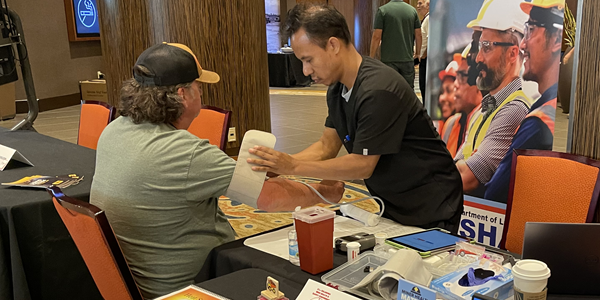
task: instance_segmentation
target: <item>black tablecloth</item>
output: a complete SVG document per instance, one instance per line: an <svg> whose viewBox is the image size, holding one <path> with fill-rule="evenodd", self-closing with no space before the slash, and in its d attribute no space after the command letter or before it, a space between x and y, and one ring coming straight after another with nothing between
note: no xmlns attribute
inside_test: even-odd
<svg viewBox="0 0 600 300"><path fill-rule="evenodd" d="M274 87L310 86L311 80L310 76L304 76L302 68L302 62L293 54L279 54L269 53L268 56L269 80L269 86Z"/></svg>
<svg viewBox="0 0 600 300"><path fill-rule="evenodd" d="M0 299L102 299L76 247L53 206L51 198L44 189L37 189L0 186ZM69 187L64 190L65 194L88 202L95 162L95 151L30 131L20 131L12 132L0 128L0 144L16 149L34 164L34 167L18 165L0 172L0 183L11 182L30 175L64 175L74 173L85 177L79 185Z"/></svg>
<svg viewBox="0 0 600 300"><path fill-rule="evenodd" d="M303 284L299 284L288 279L275 276L269 272L255 268L251 268L238 271L225 275L221 277L200 283L195 285L233 300L239 300L255 299L262 291L266 289L266 281L268 275L279 281L280 291L284 293L287 298L295 300L303 288Z"/></svg>

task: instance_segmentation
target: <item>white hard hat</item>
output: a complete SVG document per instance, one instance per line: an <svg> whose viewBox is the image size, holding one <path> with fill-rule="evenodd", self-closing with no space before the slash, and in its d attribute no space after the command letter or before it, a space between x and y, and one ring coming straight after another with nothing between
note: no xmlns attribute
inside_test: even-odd
<svg viewBox="0 0 600 300"><path fill-rule="evenodd" d="M441 81L442 80L443 81L445 77L449 76L457 78L456 77L456 73L458 69L459 66L457 62L458 61L452 60L447 66L445 70L440 71L438 75Z"/></svg>
<svg viewBox="0 0 600 300"><path fill-rule="evenodd" d="M485 0L478 14L477 18L468 23L467 27L476 30L482 30L483 28L487 28L502 31L511 29L522 34L524 33L524 24L528 19L528 15L524 13L520 6L521 0Z"/></svg>

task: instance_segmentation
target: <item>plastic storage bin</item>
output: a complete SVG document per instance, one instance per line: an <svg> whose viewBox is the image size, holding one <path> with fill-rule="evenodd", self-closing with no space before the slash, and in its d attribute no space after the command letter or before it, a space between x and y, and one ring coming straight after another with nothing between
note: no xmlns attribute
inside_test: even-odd
<svg viewBox="0 0 600 300"><path fill-rule="evenodd" d="M357 284L369 274L369 272L365 272L365 267L371 267L371 272L383 265L387 262L387 259L375 255L372 251L361 253L358 258L352 262L348 262L325 274L320 279L327 284L341 291L346 291L367 299L378 300L383 298L369 294L366 288L363 288L354 290L350 290L350 288Z"/></svg>

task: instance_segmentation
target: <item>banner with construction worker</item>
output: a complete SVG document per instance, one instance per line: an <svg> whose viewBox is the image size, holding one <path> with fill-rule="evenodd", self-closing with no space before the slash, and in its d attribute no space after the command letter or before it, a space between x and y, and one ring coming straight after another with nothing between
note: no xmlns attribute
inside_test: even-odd
<svg viewBox="0 0 600 300"><path fill-rule="evenodd" d="M552 149L562 40L565 0L430 0L430 8L427 80L424 103L455 162L461 174L465 194L487 200L504 204L508 202L513 149Z"/></svg>

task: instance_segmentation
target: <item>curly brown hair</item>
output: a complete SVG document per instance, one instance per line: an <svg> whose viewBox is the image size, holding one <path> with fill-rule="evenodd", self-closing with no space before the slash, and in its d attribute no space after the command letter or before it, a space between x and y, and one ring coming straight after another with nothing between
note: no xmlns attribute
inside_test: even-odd
<svg viewBox="0 0 600 300"><path fill-rule="evenodd" d="M179 84L174 86L141 86L134 78L130 78L123 83L120 93L120 99L119 114L131 118L134 123L139 124L144 122L148 122L156 124L166 123L167 124L175 122L182 114L184 110L182 99L178 94L179 88L190 88L192 83ZM139 66L135 66L133 71L145 76L149 72L146 68Z"/></svg>

